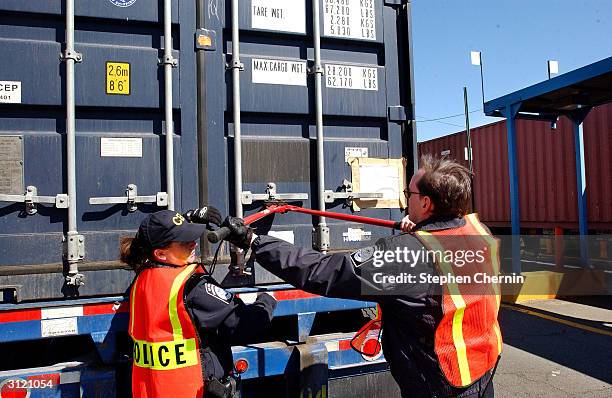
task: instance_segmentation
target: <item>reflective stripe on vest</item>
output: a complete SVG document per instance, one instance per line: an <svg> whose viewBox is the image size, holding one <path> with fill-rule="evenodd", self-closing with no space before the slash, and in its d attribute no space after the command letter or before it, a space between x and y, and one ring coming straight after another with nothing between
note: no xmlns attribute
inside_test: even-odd
<svg viewBox="0 0 612 398"><path fill-rule="evenodd" d="M172 325L173 335L175 340L183 340L183 333L181 325L179 320L177 304L178 293L181 287L185 282L188 277L195 271L197 264L191 264L193 265L186 266L184 270L176 277L172 285L169 298L169 309L168 307L170 321Z"/></svg>
<svg viewBox="0 0 612 398"><path fill-rule="evenodd" d="M446 286L449 292L455 307L455 311L453 316L452 329L452 333L458 362L462 385L470 385L471 379L464 338L463 335L463 317L466 304L462 296L456 283L448 282ZM444 252L444 249L436 239L431 239L432 235L425 231L418 231L417 234L427 237L432 249L441 253ZM444 261L441 255L441 260L438 265L444 275L454 275L451 265Z"/></svg>
<svg viewBox="0 0 612 398"><path fill-rule="evenodd" d="M495 239L482 227L475 213L473 213L466 216L476 230L489 242L489 246L491 249L491 256L494 274L499 275L501 270L498 246L495 241ZM501 353L502 349L502 341L501 332L498 325L495 323L494 328L497 338L498 352ZM498 310L501 303L501 296L499 286L498 284L493 284L493 290L494 288Z"/></svg>
<svg viewBox="0 0 612 398"><path fill-rule="evenodd" d="M499 286L495 283L484 284L476 291L470 291L474 286L469 284L464 287L456 282L454 276L461 277L467 270L448 261L445 256L435 256L439 274L451 276L444 286L444 293L442 301L443 317L436 331L435 338L435 349L444 375L451 384L457 387L468 386L493 367L502 349L502 339L497 320L500 301ZM475 213L465 216L466 225L462 227L438 231L416 231L416 235L428 249L438 253L444 253L450 249L472 250L478 248L466 246L485 244L484 249L489 251L482 264L490 268L482 270L497 276L500 270L498 242L480 223ZM454 241L455 237L462 238ZM466 316L469 321L465 323Z"/></svg>

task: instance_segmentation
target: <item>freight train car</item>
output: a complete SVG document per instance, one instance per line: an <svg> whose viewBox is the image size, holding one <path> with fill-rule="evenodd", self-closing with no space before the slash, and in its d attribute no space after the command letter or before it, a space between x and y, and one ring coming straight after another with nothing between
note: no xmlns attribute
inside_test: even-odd
<svg viewBox="0 0 612 398"><path fill-rule="evenodd" d="M123 296L134 275L117 261L119 238L134 233L144 215L165 208L184 210L208 203L231 215L247 215L259 210L266 200L281 200L309 207L395 220L402 217L404 179L412 172L414 141L410 6L408 1L366 0L244 0L82 0L0 1L0 145L0 286L4 303L0 304L0 396L128 396L131 345L126 330L128 304ZM273 327L266 336L254 336L250 346L234 347L237 368L241 369L245 396L297 395L300 390L305 396L392 396L398 393L383 357L365 358L350 349L348 340L367 318L374 303L322 298L298 291L241 258L223 244L215 277L247 302L258 291L271 291L279 302ZM348 251L369 243L390 230L289 213L257 224L260 231L324 251ZM216 249L203 240L201 247L205 263Z"/></svg>
<svg viewBox="0 0 612 398"><path fill-rule="evenodd" d="M578 229L575 152L573 128L569 120L561 117L554 127L548 122L529 120L517 120L517 155L519 184L521 228L551 228ZM509 183L507 153L506 121L495 123L471 129L474 182L475 208L483 221L492 227L510 228ZM592 109L583 124L586 170L586 189L589 230L612 231L612 201L605 199L610 197L612 184L612 164L610 158L612 150L612 103ZM465 131L418 143L419 154L430 154L452 158L467 166L467 136Z"/></svg>

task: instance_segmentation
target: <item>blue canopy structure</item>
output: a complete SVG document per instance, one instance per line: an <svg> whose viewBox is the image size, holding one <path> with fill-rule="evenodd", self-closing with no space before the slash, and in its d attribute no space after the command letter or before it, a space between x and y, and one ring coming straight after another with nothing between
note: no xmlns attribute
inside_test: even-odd
<svg viewBox="0 0 612 398"><path fill-rule="evenodd" d="M584 147L582 123L592 108L612 101L612 56L597 62L489 101L484 104L484 113L489 116L505 117L507 121L507 130L509 169L512 236L512 272L521 273L520 244L520 230L519 185L516 154L516 127L515 120L518 118L555 121L561 116L567 116L574 124L578 208L581 258L583 266L588 266L588 254L586 238L588 231L586 201L586 186L584 156Z"/></svg>

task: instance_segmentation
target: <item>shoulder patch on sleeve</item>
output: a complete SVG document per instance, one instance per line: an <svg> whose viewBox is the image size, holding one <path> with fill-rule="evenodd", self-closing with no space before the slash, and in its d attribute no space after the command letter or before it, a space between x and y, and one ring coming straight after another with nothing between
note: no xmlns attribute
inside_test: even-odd
<svg viewBox="0 0 612 398"><path fill-rule="evenodd" d="M354 267L358 268L363 264L372 259L374 255L375 247L368 247L362 248L350 254L350 257Z"/></svg>
<svg viewBox="0 0 612 398"><path fill-rule="evenodd" d="M204 286L207 294L217 299L222 301L227 304L232 300L233 294L215 285L210 283L206 283Z"/></svg>

